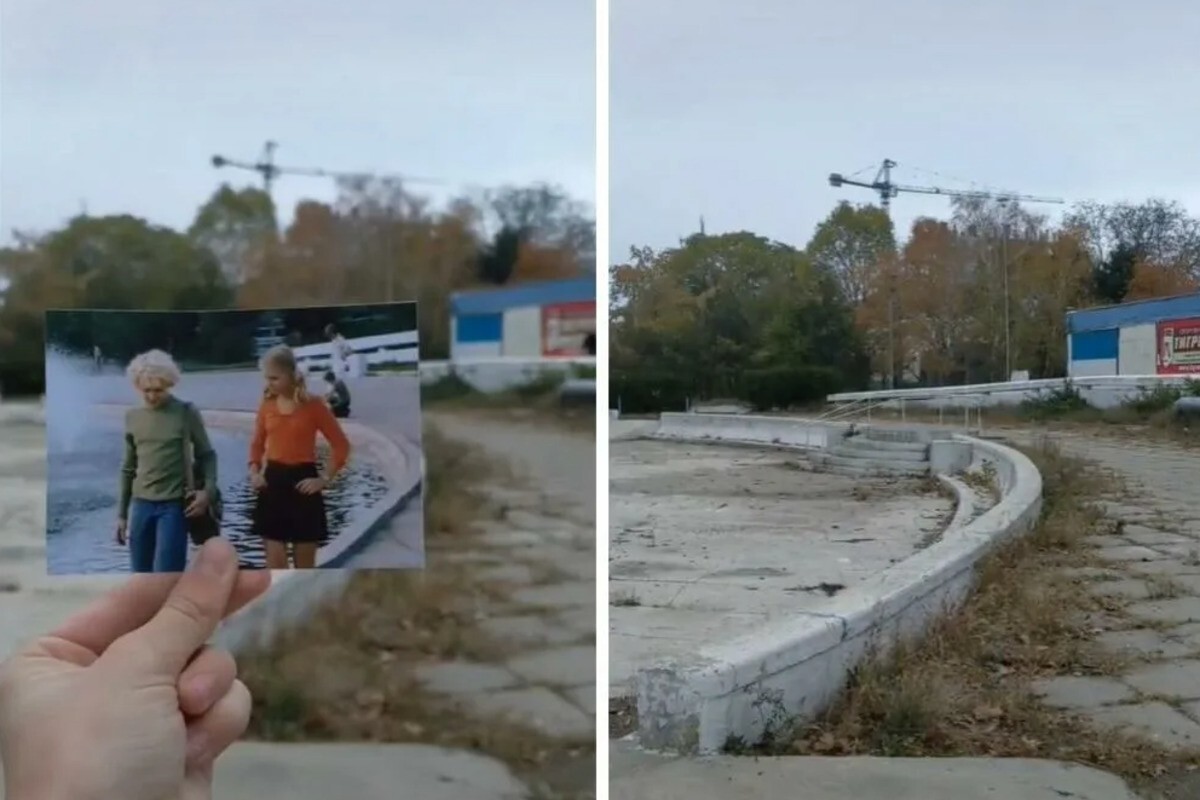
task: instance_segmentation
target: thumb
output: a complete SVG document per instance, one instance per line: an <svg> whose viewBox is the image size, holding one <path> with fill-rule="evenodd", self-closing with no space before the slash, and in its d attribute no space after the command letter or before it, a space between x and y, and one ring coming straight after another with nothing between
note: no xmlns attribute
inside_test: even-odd
<svg viewBox="0 0 1200 800"><path fill-rule="evenodd" d="M217 628L228 606L238 576L238 561L232 545L224 538L212 538L201 547L190 569L182 574L159 611L142 627L126 635L121 649L147 660L145 668L154 673L175 678L182 672L197 650L205 644Z"/></svg>

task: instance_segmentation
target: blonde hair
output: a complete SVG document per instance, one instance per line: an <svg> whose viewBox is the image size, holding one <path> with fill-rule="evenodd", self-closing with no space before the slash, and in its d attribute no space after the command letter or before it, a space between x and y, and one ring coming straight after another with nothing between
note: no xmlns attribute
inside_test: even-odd
<svg viewBox="0 0 1200 800"><path fill-rule="evenodd" d="M154 381L160 383L167 389L172 388L181 381L181 372L171 355L161 350L155 349L141 354L132 359L126 370L126 374L135 388L141 389L144 383L148 381Z"/></svg>
<svg viewBox="0 0 1200 800"><path fill-rule="evenodd" d="M295 387L292 398L295 402L304 403L311 399L306 387L306 377L299 367L293 350L286 345L278 345L267 351L260 359L259 368L264 371L269 367L274 367L293 376ZM269 384L264 387L264 397L269 398L274 396Z"/></svg>

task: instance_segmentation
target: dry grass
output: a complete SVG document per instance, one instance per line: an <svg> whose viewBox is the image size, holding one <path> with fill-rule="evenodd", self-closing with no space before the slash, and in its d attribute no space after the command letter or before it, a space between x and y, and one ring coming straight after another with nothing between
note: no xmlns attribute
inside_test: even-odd
<svg viewBox="0 0 1200 800"><path fill-rule="evenodd" d="M429 744L474 750L502 760L531 785L537 798L594 798L594 743L552 738L514 721L482 718L465 712L443 696L426 691L414 676L413 668L426 662L459 659L488 664L516 654L514 643L490 638L477 626L478 611L503 607L509 587L477 578L478 564L449 557L475 551L473 522L497 513L477 487L504 477L504 466L488 461L476 450L444 437L431 427L423 433L428 475L425 489L427 546L432 566L422 572L364 571L355 574L341 600L324 608L298 628L277 639L270 648L239 659L241 674L255 697L250 737L274 741L358 741Z"/></svg>
<svg viewBox="0 0 1200 800"><path fill-rule="evenodd" d="M857 671L839 702L816 722L774 740L770 752L813 754L868 754L890 756L987 756L1049 758L1090 764L1116 773L1142 787L1168 773L1187 770L1196 764L1174 755L1145 739L1110 733L1098 734L1080 718L1043 706L1030 691L1031 679L1059 675L1106 675L1119 673L1123 662L1092 644L1087 617L1107 611L1104 600L1090 597L1084 583L1062 580L1059 568L1090 564L1082 540L1107 524L1089 502L1106 489L1104 476L1044 444L1030 451L1046 481L1043 519L1030 535L1003 548L981 564L977 589L961 610L938 621L919 643L898 647L885 656L869 659Z"/></svg>

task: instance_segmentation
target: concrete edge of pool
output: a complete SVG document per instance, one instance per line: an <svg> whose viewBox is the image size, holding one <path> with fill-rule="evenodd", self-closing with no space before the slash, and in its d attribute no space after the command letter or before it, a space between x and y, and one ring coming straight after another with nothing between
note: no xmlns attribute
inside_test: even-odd
<svg viewBox="0 0 1200 800"><path fill-rule="evenodd" d="M948 432L944 437L972 449L973 460L994 465L1001 500L970 521L957 515L937 542L814 610L748 632L743 636L700 648L690 657L659 662L639 670L635 676L639 726L636 738L643 748L710 754L720 750L732 736L755 742L763 733L768 718L815 715L834 698L851 672L873 647L883 648L922 632L934 618L960 604L974 584L974 565L994 547L1031 529L1040 513L1043 480L1035 465L1022 453L1002 445ZM842 434L843 426L798 419L664 414L659 423L634 438L776 446L784 443L818 451Z"/></svg>

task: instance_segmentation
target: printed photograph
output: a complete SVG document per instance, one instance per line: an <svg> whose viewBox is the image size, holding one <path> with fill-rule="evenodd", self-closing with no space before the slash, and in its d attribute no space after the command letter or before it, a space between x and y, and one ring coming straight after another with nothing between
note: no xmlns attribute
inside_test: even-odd
<svg viewBox="0 0 1200 800"><path fill-rule="evenodd" d="M210 537L225 536L236 546L243 569L386 568L412 569L424 567L421 423L416 303L214 311L63 310L46 312L47 560L49 574L182 572L194 550Z"/></svg>

